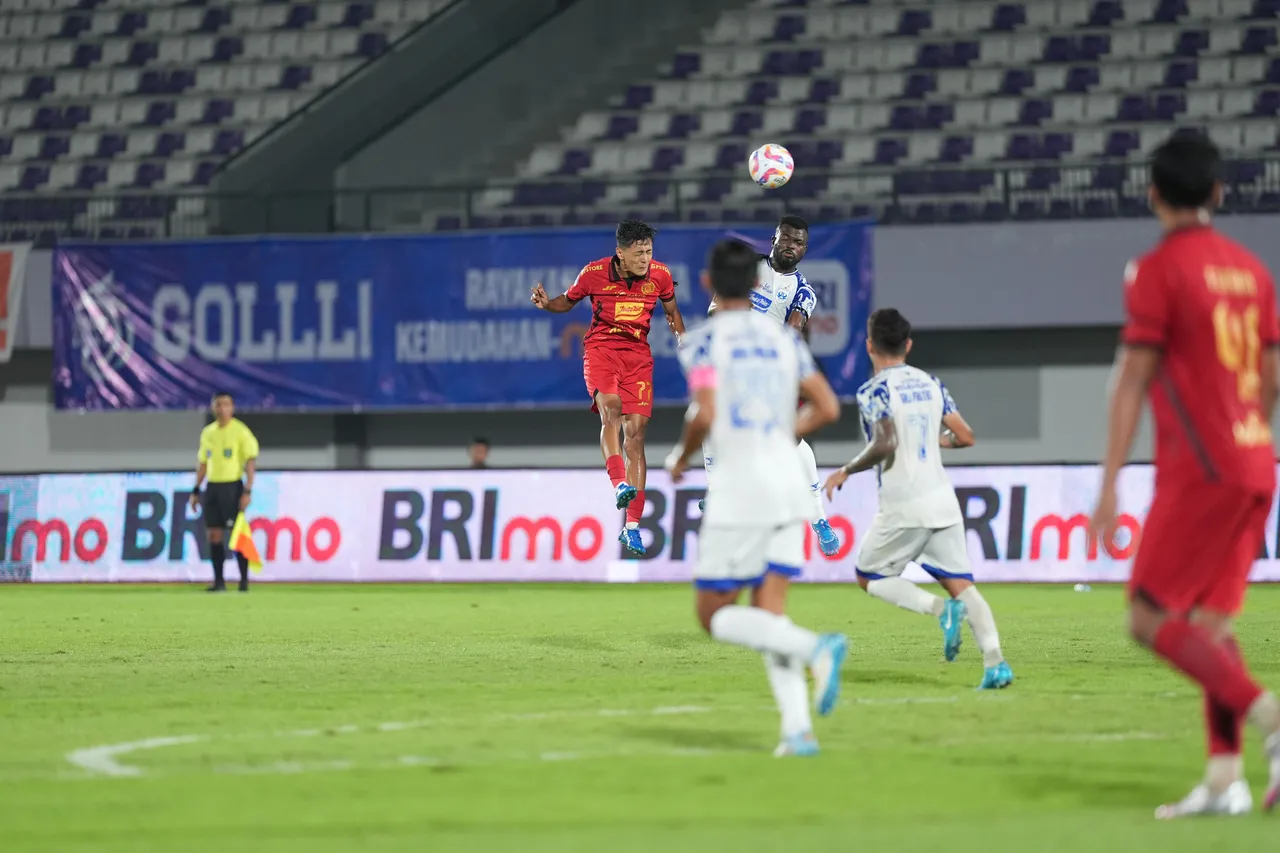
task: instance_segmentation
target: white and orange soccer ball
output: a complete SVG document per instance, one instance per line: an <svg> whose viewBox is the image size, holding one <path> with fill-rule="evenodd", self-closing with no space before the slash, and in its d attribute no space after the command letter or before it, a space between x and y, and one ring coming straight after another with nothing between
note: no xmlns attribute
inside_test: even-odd
<svg viewBox="0 0 1280 853"><path fill-rule="evenodd" d="M767 189L776 189L786 184L790 179L794 170L794 160L789 151L779 144L768 143L755 150L749 157L749 168L752 179L761 186Z"/></svg>

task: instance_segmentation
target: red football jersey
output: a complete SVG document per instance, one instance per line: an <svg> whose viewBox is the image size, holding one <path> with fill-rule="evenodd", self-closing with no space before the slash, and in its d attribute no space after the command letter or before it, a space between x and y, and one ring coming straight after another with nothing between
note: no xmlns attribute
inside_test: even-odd
<svg viewBox="0 0 1280 853"><path fill-rule="evenodd" d="M1126 271L1126 323L1122 340L1129 345L1158 347L1161 351L1160 365L1149 392L1155 423L1157 484L1162 480L1194 480L1232 483L1270 493L1275 487L1275 461L1269 418L1261 411L1260 364L1263 349L1280 343L1274 283L1266 268L1251 252L1209 226L1173 231L1148 255L1130 264Z"/></svg>
<svg viewBox="0 0 1280 853"><path fill-rule="evenodd" d="M598 346L648 349L648 337L652 315L659 300L669 300L675 297L675 283L667 266L656 261L651 262L646 277L638 279L620 276L614 258L610 257L589 264L583 269L565 295L574 304L589 296L592 306L592 321L584 340L584 347Z"/></svg>

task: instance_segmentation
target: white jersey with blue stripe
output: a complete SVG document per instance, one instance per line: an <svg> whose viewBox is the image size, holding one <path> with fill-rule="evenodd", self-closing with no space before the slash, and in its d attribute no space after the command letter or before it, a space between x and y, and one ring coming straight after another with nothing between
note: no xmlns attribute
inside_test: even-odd
<svg viewBox="0 0 1280 853"><path fill-rule="evenodd" d="M882 370L859 388L856 396L866 439L871 441L873 424L888 417L894 421L898 444L893 456L878 466L879 492L878 520L889 527L941 529L962 522L963 516L952 485L943 467L939 443L943 417L956 410L955 403L943 383L935 377L910 365L900 364Z"/></svg>
<svg viewBox="0 0 1280 853"><path fill-rule="evenodd" d="M761 256L758 266L757 284L750 296L753 309L785 326L792 313L799 312L808 320L817 306L817 295L798 269L790 273L780 273L775 270L768 256Z"/></svg>
<svg viewBox="0 0 1280 853"><path fill-rule="evenodd" d="M752 310L716 311L708 321L687 333L677 357L691 385L715 388L715 415L709 438L715 449L715 496L707 502L703 524L715 526L754 525L781 525L808 518L812 500L809 484L796 450L795 425L799 382L816 370L810 351L795 331L768 321Z"/></svg>

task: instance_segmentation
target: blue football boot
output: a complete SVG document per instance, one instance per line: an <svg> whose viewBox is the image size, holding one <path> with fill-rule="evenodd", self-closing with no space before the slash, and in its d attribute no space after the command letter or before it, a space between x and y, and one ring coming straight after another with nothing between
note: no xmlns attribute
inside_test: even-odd
<svg viewBox="0 0 1280 853"><path fill-rule="evenodd" d="M819 548L825 556L833 556L838 552L840 545L840 540L825 518L811 525L817 536Z"/></svg>
<svg viewBox="0 0 1280 853"><path fill-rule="evenodd" d="M944 634L944 651L945 659L949 662L954 661L958 655L962 644L962 631L967 612L967 608L964 603L956 599L949 599L945 604L944 612L939 618L939 624Z"/></svg>
<svg viewBox="0 0 1280 853"><path fill-rule="evenodd" d="M1014 682L1014 676L1008 664L1003 661L997 665L985 669L983 680L978 690L1002 689L1008 687Z"/></svg>
<svg viewBox="0 0 1280 853"><path fill-rule="evenodd" d="M630 552L638 556L643 556L645 552L639 529L625 528L619 534L618 541Z"/></svg>
<svg viewBox="0 0 1280 853"><path fill-rule="evenodd" d="M810 731L784 738L774 752L774 757L807 757L819 755L819 746L812 732Z"/></svg>
<svg viewBox="0 0 1280 853"><path fill-rule="evenodd" d="M620 510L625 509L637 495L638 491L635 487L624 482L618 485L615 490L615 496L616 508Z"/></svg>

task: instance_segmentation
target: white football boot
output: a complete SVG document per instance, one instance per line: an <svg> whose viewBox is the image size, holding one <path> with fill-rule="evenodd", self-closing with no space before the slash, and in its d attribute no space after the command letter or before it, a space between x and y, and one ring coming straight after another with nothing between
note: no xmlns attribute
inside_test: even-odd
<svg viewBox="0 0 1280 853"><path fill-rule="evenodd" d="M1179 803L1159 806L1154 814L1157 819L1166 820L1194 816L1241 816L1249 814L1253 807L1252 795L1247 782L1238 779L1219 795L1212 795L1207 785L1201 784Z"/></svg>

